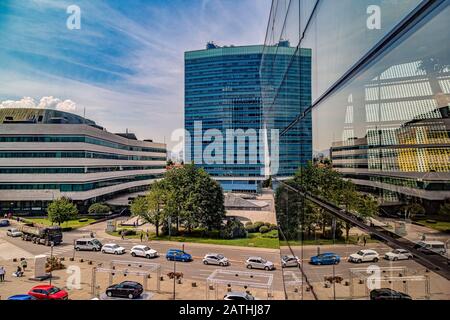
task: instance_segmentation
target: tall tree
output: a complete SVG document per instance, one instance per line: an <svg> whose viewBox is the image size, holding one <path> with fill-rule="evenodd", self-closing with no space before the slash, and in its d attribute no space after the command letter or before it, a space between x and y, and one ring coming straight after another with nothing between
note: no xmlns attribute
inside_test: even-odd
<svg viewBox="0 0 450 320"><path fill-rule="evenodd" d="M73 219L77 216L78 212L76 205L71 202L71 200L65 197L62 197L51 202L47 209L48 217L52 224L57 223L59 226L60 224Z"/></svg>

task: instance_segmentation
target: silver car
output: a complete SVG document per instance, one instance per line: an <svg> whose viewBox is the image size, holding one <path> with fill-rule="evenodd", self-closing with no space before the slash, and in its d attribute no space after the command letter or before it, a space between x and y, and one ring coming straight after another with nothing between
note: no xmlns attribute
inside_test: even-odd
<svg viewBox="0 0 450 320"><path fill-rule="evenodd" d="M254 269L252 268L258 269L262 269L267 271L276 269L275 268L275 266L273 262L265 260L264 258L260 257L251 257L247 259L245 263L247 268L250 269Z"/></svg>
<svg viewBox="0 0 450 320"><path fill-rule="evenodd" d="M212 265L227 266L229 265L229 261L224 255L220 254L213 253L209 253L205 255L203 259L203 263L206 265Z"/></svg>
<svg viewBox="0 0 450 320"><path fill-rule="evenodd" d="M281 262L283 268L290 267L297 267L299 264L299 258L295 256L289 255L288 257L287 255L282 257Z"/></svg>
<svg viewBox="0 0 450 320"><path fill-rule="evenodd" d="M240 301L247 300L255 300L255 299L252 295L245 292L229 292L224 296L224 300L242 300Z"/></svg>

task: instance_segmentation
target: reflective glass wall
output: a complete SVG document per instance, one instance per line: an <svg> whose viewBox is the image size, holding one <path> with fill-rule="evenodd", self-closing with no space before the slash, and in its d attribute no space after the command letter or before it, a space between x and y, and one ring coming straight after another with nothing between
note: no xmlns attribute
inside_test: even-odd
<svg viewBox="0 0 450 320"><path fill-rule="evenodd" d="M296 256L300 262L299 267L283 269L287 299L371 299L387 288L390 296L406 294L415 299L450 299L448 255L450 223L450 144L449 126L450 88L450 54L449 29L450 1L388 0L318 0L273 0L266 37L266 52L273 51L281 41L288 41L298 49L287 64L285 56L274 59L267 54L262 60L264 110L283 107L283 84L299 54L306 51L311 57L311 77L302 77L305 81L299 91L305 92L310 80L311 104L306 107L299 105L297 115L282 132L282 136L312 125L313 154L310 164L300 168L295 176L288 180L275 179L277 217L280 229L281 256ZM275 70L284 70L284 76L275 77ZM369 278L376 275L375 285ZM296 152L304 153L301 145Z"/></svg>

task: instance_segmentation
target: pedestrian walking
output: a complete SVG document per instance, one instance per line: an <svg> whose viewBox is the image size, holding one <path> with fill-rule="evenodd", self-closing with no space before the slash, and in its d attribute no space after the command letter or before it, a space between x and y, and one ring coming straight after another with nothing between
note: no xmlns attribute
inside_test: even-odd
<svg viewBox="0 0 450 320"><path fill-rule="evenodd" d="M141 232L140 235L140 241L143 242L143 232Z"/></svg>
<svg viewBox="0 0 450 320"><path fill-rule="evenodd" d="M24 258L21 262L21 265L24 272L26 271L27 266L27 262Z"/></svg>
<svg viewBox="0 0 450 320"><path fill-rule="evenodd" d="M91 230L90 235L91 236L89 237L94 238L94 234Z"/></svg>
<svg viewBox="0 0 450 320"><path fill-rule="evenodd" d="M5 279L5 275L6 271L4 267L2 266L0 266L0 282L3 282Z"/></svg>
<svg viewBox="0 0 450 320"><path fill-rule="evenodd" d="M124 230L121 230L120 234L121 232L121 239L124 240Z"/></svg>
<svg viewBox="0 0 450 320"><path fill-rule="evenodd" d="M367 241L366 237L363 238L364 248L366 245Z"/></svg>

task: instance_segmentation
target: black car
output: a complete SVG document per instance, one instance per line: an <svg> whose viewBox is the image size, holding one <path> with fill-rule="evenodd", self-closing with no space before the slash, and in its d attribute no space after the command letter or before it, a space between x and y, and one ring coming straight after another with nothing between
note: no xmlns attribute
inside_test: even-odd
<svg viewBox="0 0 450 320"><path fill-rule="evenodd" d="M111 286L106 289L106 295L109 297L116 297L132 299L138 298L143 292L143 287L140 283L132 281L124 281L124 282L117 284Z"/></svg>
<svg viewBox="0 0 450 320"><path fill-rule="evenodd" d="M371 291L370 294L370 299L373 300L412 300L411 296L408 295L404 293L387 288L383 288L381 289L376 289Z"/></svg>

